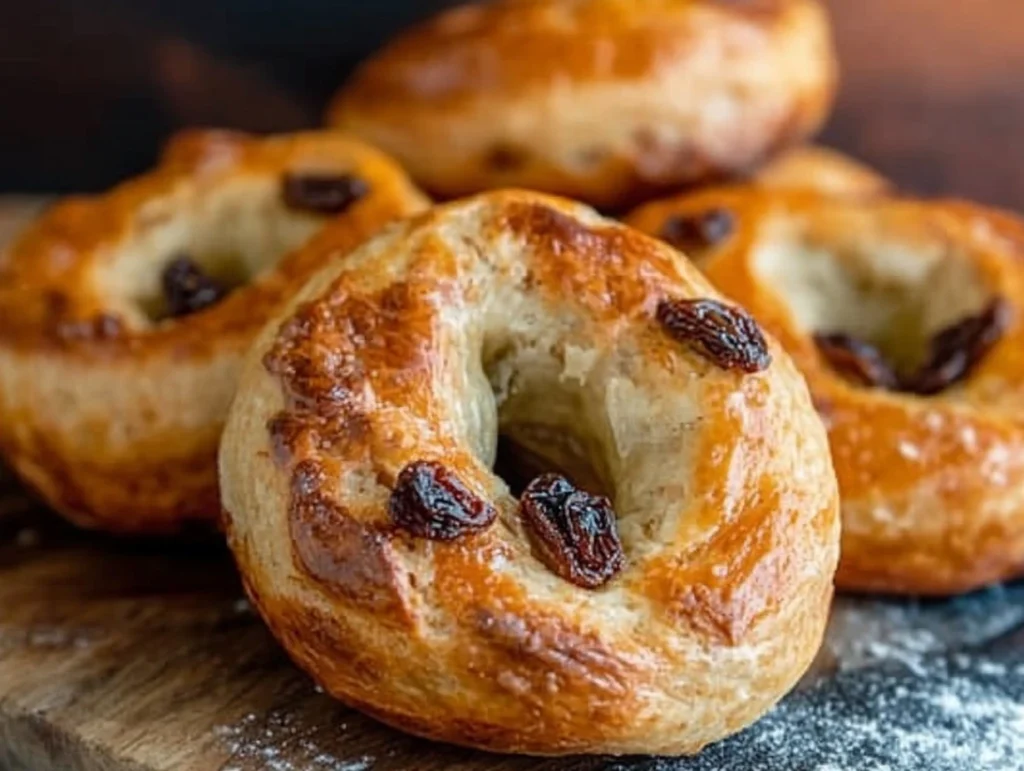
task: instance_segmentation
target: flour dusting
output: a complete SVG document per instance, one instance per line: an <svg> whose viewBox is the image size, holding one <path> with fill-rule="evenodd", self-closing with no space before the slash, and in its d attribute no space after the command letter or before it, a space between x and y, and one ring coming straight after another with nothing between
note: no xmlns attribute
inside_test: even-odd
<svg viewBox="0 0 1024 771"><path fill-rule="evenodd" d="M611 768L634 771L969 771L1024 771L1024 586L998 588L949 602L890 602L846 598L838 600L819 660L800 688L762 720L734 738L708 748L696 758L685 760L654 760L613 764Z"/></svg>
<svg viewBox="0 0 1024 771"><path fill-rule="evenodd" d="M888 601L840 598L835 603L821 659L832 661L839 670L856 669L878 663L895 661L917 671L928 654L977 645L1005 633L1024 622L1024 591L994 587L969 597L942 602Z"/></svg>
<svg viewBox="0 0 1024 771"><path fill-rule="evenodd" d="M301 722L289 713L272 712L266 719L251 712L234 724L218 726L213 730L231 755L230 760L222 767L222 771L371 771L376 759L366 755L355 758L340 758L326 750L304 732ZM337 728L342 731L346 726L342 725Z"/></svg>
<svg viewBox="0 0 1024 771"><path fill-rule="evenodd" d="M0 624L0 652L16 648L24 648L60 652L78 649L83 650L89 648L100 634L98 629L73 626L49 624L35 624L25 627Z"/></svg>
<svg viewBox="0 0 1024 771"><path fill-rule="evenodd" d="M1024 585L989 590L947 602L919 602L840 598L836 603L820 656L799 687L762 720L735 737L710 747L693 759L613 759L601 768L625 771L1024 771ZM315 740L316 728L294 715L272 713L268 716L248 715L234 725L217 728L217 735L232 755L222 771L371 771L377 759L341 754L349 724L341 719L330 725L330 747ZM393 767L394 746L381 755L380 765Z"/></svg>

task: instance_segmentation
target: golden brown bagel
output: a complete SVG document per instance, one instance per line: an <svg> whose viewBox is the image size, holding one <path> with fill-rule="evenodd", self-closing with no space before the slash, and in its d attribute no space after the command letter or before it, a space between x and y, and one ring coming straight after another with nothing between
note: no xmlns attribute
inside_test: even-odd
<svg viewBox="0 0 1024 771"><path fill-rule="evenodd" d="M350 249L390 219L424 208L427 202L392 161L362 143L329 131L261 139L225 132L200 131L183 134L170 144L157 168L100 196L67 199L49 210L0 256L0 449L16 470L54 507L79 524L125 532L162 532L176 529L190 521L215 518L219 510L216 483L216 448L242 356L260 327L318 266L324 254ZM223 288L244 283L210 308L174 319L161 295L161 282L172 281L175 301L208 302L211 280ZM331 219L337 221L318 252L293 252ZM195 276L182 254L194 260L209 276ZM332 186L356 201L331 200ZM331 175L352 175L340 189ZM186 271L171 280L171 262Z"/></svg>
<svg viewBox="0 0 1024 771"><path fill-rule="evenodd" d="M829 433L843 504L843 543L837 586L843 589L933 595L962 592L1021 573L1024 563L1024 345L1020 311L1024 297L1024 226L1012 216L968 204L884 198L848 202L812 193L772 193L749 188L725 188L649 204L627 220L645 232L682 234L698 264L719 289L750 310L782 343L805 374ZM971 317L978 323L959 326L960 343L945 346L949 377L936 381L936 364L944 359L936 334ZM871 347L854 356L850 343L814 337L841 333ZM698 244L705 227L680 223L713 222L717 243Z"/></svg>
<svg viewBox="0 0 1024 771"><path fill-rule="evenodd" d="M752 183L773 189L817 191L837 196L864 197L880 195L893 191L891 182L872 168L837 151L819 145L805 145L786 152L759 169L750 179Z"/></svg>
<svg viewBox="0 0 1024 771"><path fill-rule="evenodd" d="M766 341L748 316L735 310L734 345L723 344L714 324L704 321L707 349L663 321L690 298L718 298L696 269L667 246L571 202L524 192L497 192L436 208L389 230L320 273L261 335L250 353L222 441L220 465L228 537L254 603L291 656L334 696L399 728L441 740L493 750L539 754L691 752L752 722L793 685L815 655L827 616L838 537L837 493L825 436L801 377L773 340ZM550 464L597 480L612 496L622 550L603 552L607 574L572 576L583 551L558 552L492 470L498 431ZM420 501L411 485L424 464L458 480L457 510L476 524L449 541L426 538L407 523L441 534L455 516ZM565 527L582 522L563 510Z"/></svg>
<svg viewBox="0 0 1024 771"><path fill-rule="evenodd" d="M450 10L398 37L362 66L337 95L327 117L329 122L374 142L399 158L417 181L444 197L513 185L570 196L606 208L619 208L661 191L747 171L772 154L807 137L821 125L831 105L836 74L828 19L818 0L501 0Z"/></svg>

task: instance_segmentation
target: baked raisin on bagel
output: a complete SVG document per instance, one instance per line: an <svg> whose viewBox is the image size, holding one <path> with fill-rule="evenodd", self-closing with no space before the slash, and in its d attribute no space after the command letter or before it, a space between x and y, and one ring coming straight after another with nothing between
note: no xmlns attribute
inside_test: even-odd
<svg viewBox="0 0 1024 771"><path fill-rule="evenodd" d="M359 69L337 95L328 114L329 122L374 142L400 159L415 179L440 196L454 196L511 185L565 195L609 209L634 204L656 192L746 172L776 152L809 136L821 125L831 106L836 74L829 22L819 0L501 0L452 9L398 37Z"/></svg>
<svg viewBox="0 0 1024 771"><path fill-rule="evenodd" d="M393 162L377 151L333 131L260 139L227 132L187 132L170 144L157 168L102 195L67 199L49 210L0 255L0 449L15 469L57 509L82 525L124 532L170 532L193 520L215 521L219 511L216 481L216 449L243 355L257 332L285 299L306 281L326 254L351 249L391 219L425 208L428 203ZM294 251L330 221L336 222L317 253Z"/></svg>
<svg viewBox="0 0 1024 771"><path fill-rule="evenodd" d="M673 241L690 254L718 288L745 307L779 339L804 373L828 430L842 498L843 520L842 557L836 583L841 589L937 595L962 592L1021 573L1024 568L1024 335L1019 314L1024 297L1024 226L1009 215L967 204L883 198L851 202L811 193L783 193L733 187L646 205L629 219L630 224Z"/></svg>
<svg viewBox="0 0 1024 771"><path fill-rule="evenodd" d="M261 335L248 359L221 445L220 465L227 534L253 602L292 657L331 694L397 727L423 736L493 750L540 754L691 752L752 722L793 685L816 653L827 616L838 541L838 497L825 434L801 377L785 354L743 311L722 300L692 266L667 246L569 201L514 191L494 193L436 208L387 231L317 276ZM547 463L518 498L492 469L499 434Z"/></svg>

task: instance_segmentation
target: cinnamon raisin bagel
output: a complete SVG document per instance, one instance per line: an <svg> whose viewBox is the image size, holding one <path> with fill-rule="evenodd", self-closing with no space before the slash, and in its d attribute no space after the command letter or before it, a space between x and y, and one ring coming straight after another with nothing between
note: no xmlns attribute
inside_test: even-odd
<svg viewBox="0 0 1024 771"><path fill-rule="evenodd" d="M213 520L219 511L216 481L216 449L242 356L258 330L291 292L301 286L326 254L352 248L392 218L425 208L427 202L389 158L357 141L329 131L260 139L224 132L190 131L171 142L157 168L100 196L69 198L49 210L0 255L0 450L17 471L58 510L79 524L123 532L172 531L193 520ZM330 221L336 223L317 253L294 251Z"/></svg>
<svg viewBox="0 0 1024 771"><path fill-rule="evenodd" d="M491 750L538 753L689 753L752 722L793 685L815 655L827 616L838 540L838 499L825 434L799 374L782 351L743 311L723 301L691 265L662 243L605 219L579 204L525 192L498 192L436 208L389 230L316 276L259 338L249 356L221 444L220 465L227 534L253 602L292 657L331 694L387 723L420 735ZM492 468L499 433L547 464L517 498Z"/></svg>
<svg viewBox="0 0 1024 771"><path fill-rule="evenodd" d="M812 193L772 193L748 187L708 191L645 206L628 219L635 227L673 240L690 254L718 288L745 307L780 340L805 374L829 433L842 498L844 539L836 586L850 590L938 595L962 592L1022 573L1024 560L1024 334L1019 313L1024 297L1024 226L1009 215L968 204L883 198L850 202Z"/></svg>
<svg viewBox="0 0 1024 771"><path fill-rule="evenodd" d="M417 181L443 197L514 185L565 195L607 208L619 208L661 191L746 172L771 155L807 137L821 125L831 105L836 74L829 22L819 0L499 0L450 10L398 37L362 66L336 96L327 121L371 141L398 157Z"/></svg>

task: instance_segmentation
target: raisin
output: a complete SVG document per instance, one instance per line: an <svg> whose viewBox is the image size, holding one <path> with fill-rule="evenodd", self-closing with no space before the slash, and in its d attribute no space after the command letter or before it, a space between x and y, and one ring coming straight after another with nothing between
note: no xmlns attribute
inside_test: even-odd
<svg viewBox="0 0 1024 771"><path fill-rule="evenodd" d="M1010 322L1010 307L1003 299L997 298L978 314L968 317L941 330L930 341L927 358L918 370L906 379L902 386L903 390L921 395L934 395L964 379L1003 336Z"/></svg>
<svg viewBox="0 0 1024 771"><path fill-rule="evenodd" d="M820 352L830 366L834 370L846 379L864 386L891 389L898 387L898 379L893 369L877 348L865 341L843 333L815 334L814 339Z"/></svg>
<svg viewBox="0 0 1024 771"><path fill-rule="evenodd" d="M579 490L563 476L549 472L534 479L524 491L520 501L522 518L544 564L562 578L580 587L591 589L602 586L622 569L624 562L623 550L617 530L615 514L608 499Z"/></svg>
<svg viewBox="0 0 1024 771"><path fill-rule="evenodd" d="M728 209L715 208L700 213L685 215L675 215L667 219L663 225L660 236L665 241L685 253L698 252L721 242L731 234L734 228L734 217Z"/></svg>
<svg viewBox="0 0 1024 771"><path fill-rule="evenodd" d="M302 174L296 173L286 174L283 179L282 192L284 203L291 209L327 215L342 213L353 204L370 193L370 185L362 178L348 174L333 174L320 172Z"/></svg>
<svg viewBox="0 0 1024 771"><path fill-rule="evenodd" d="M748 373L754 373L765 369L772 363L766 341L757 323L746 311L709 299L666 299L659 302L656 312L656 317L668 334L678 341L691 346L702 355L723 369L738 369Z"/></svg>
<svg viewBox="0 0 1024 771"><path fill-rule="evenodd" d="M491 505L467 489L456 475L440 463L429 461L415 461L406 466L399 475L389 501L389 514L393 523L416 536L432 540L449 541L486 528L494 522L498 513Z"/></svg>
<svg viewBox="0 0 1024 771"><path fill-rule="evenodd" d="M175 257L165 268L162 277L162 286L170 317L181 317L201 311L219 302L227 292L218 282L206 275L200 266L186 256Z"/></svg>

